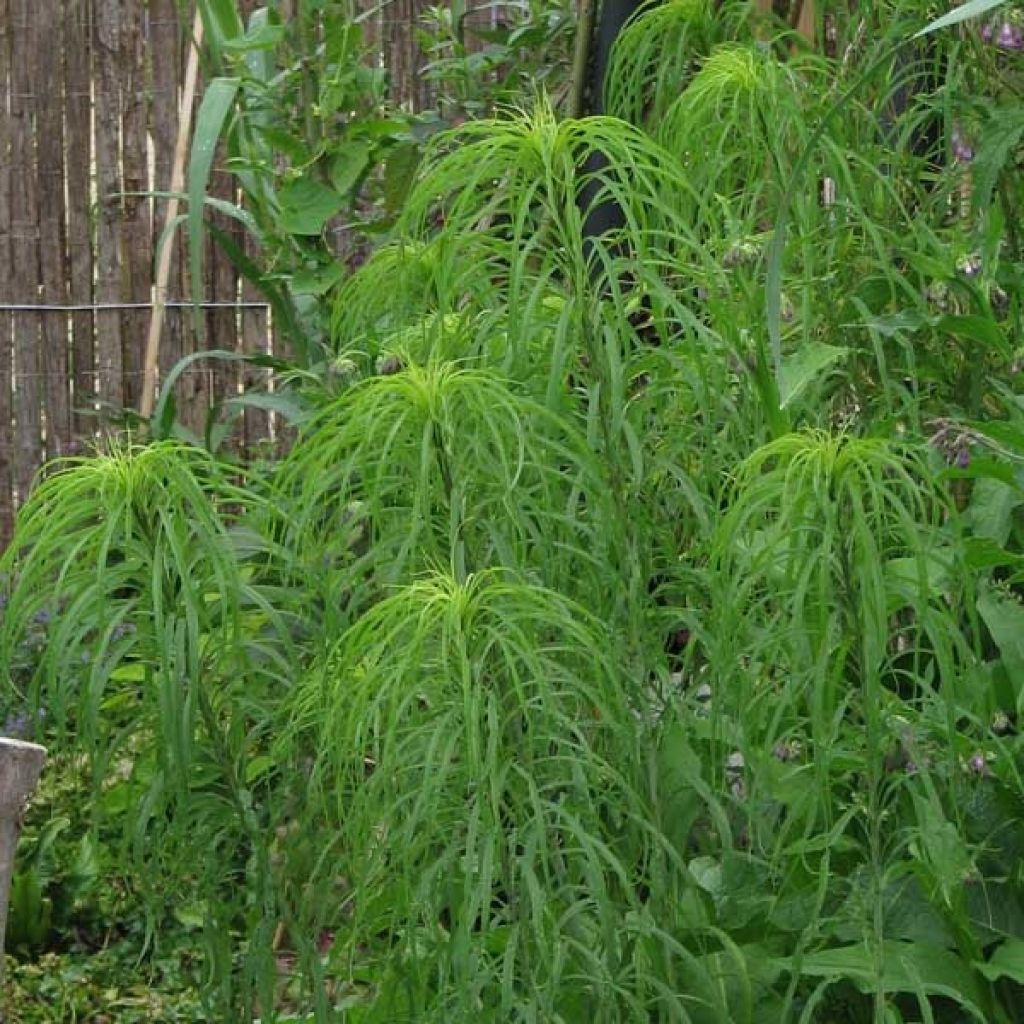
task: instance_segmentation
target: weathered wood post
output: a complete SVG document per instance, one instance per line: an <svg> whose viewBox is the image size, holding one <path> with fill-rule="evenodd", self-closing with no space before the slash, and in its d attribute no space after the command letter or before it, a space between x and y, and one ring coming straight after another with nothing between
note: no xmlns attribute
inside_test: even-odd
<svg viewBox="0 0 1024 1024"><path fill-rule="evenodd" d="M24 807L36 787L46 756L46 749L36 744L8 738L0 738L0 986L3 981L3 956L10 887L13 875L15 855ZM4 1017L0 1009L0 1021Z"/></svg>

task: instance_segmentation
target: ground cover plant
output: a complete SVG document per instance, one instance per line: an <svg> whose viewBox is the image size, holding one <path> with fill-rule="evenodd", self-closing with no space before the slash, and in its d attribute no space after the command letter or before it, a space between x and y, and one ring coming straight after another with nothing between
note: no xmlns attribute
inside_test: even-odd
<svg viewBox="0 0 1024 1024"><path fill-rule="evenodd" d="M431 135L390 234L363 265L326 290L321 357L286 374L299 436L282 458L245 464L159 429L45 470L5 555L0 650L10 728L34 729L69 757L60 774L81 793L83 831L74 848L56 817L27 832L13 918L24 956L55 945L89 915L122 913L95 890L101 863L142 917L112 938L155 953L163 977L194 978L207 1019L225 1021L851 1022L1013 1022L1024 1018L1024 799L1019 721L1024 681L1024 404L1021 397L1022 14L1017 4L967 3L936 24L933 5L908 1L829 9L832 54L813 54L783 22L742 4L673 0L647 5L618 39L602 115L570 119L545 95ZM29 929L47 900L57 937Z"/></svg>

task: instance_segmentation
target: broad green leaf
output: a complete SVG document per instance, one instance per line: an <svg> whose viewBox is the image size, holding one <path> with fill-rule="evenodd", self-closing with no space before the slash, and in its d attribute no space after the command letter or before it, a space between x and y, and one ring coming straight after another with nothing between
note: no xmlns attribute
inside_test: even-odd
<svg viewBox="0 0 1024 1024"><path fill-rule="evenodd" d="M215 78L206 88L198 111L189 164L187 187L189 202L188 218L189 264L197 329L201 331L201 320L198 304L202 298L202 285L203 211L215 150L233 106L241 81L236 78Z"/></svg>
<svg viewBox="0 0 1024 1024"><path fill-rule="evenodd" d="M869 947L863 943L808 953L798 960L781 960L779 965L788 970L798 970L804 976L849 981L861 991L869 994L880 988L885 992L925 993L953 998L977 1014L980 1021L984 1019L978 1008L982 1004L972 967L949 950L924 944L886 940L879 951L877 970L875 957Z"/></svg>
<svg viewBox="0 0 1024 1024"><path fill-rule="evenodd" d="M826 371L848 355L848 350L819 342L813 342L803 346L796 352L783 359L779 381L779 395L781 407L785 408L795 401L812 382Z"/></svg>
<svg viewBox="0 0 1024 1024"><path fill-rule="evenodd" d="M1024 137L1024 108L1019 103L995 111L984 125L972 169L972 200L976 211L984 210L988 206L998 178Z"/></svg>
<svg viewBox="0 0 1024 1024"><path fill-rule="evenodd" d="M973 486L970 502L966 511L966 519L974 537L993 540L999 545L1005 545L1009 538L1013 527L1013 513L1024 501L1024 491L1003 481L987 477L976 480Z"/></svg>
<svg viewBox="0 0 1024 1024"><path fill-rule="evenodd" d="M334 157L331 162L329 174L332 185L338 193L343 195L349 193L369 164L372 150L369 144L362 140L353 140L345 145Z"/></svg>
<svg viewBox="0 0 1024 1024"><path fill-rule="evenodd" d="M296 398L286 393L278 392L262 392L257 391L228 400L224 406L241 409L250 408L275 413L283 417L289 424L298 425L308 418L310 414L309 410Z"/></svg>
<svg viewBox="0 0 1024 1024"><path fill-rule="evenodd" d="M1006 338L1002 328L990 318L975 314L968 315L943 315L935 321L936 328L954 336L966 338L983 343L996 350L1006 348Z"/></svg>
<svg viewBox="0 0 1024 1024"><path fill-rule="evenodd" d="M969 0L947 13L932 21L913 36L915 39L979 16L1004 4L1007 0Z"/></svg>
<svg viewBox="0 0 1024 1024"><path fill-rule="evenodd" d="M310 236L320 234L326 223L342 209L345 200L338 192L307 175L282 187L278 194L280 205L280 225L284 230L293 234Z"/></svg>
<svg viewBox="0 0 1024 1024"><path fill-rule="evenodd" d="M339 261L299 271L291 278L291 291L297 295L322 295L339 283L345 273L345 268Z"/></svg>
<svg viewBox="0 0 1024 1024"><path fill-rule="evenodd" d="M388 214L394 216L401 210L413 181L420 161L420 149L414 143L400 143L391 149L385 166L384 191L386 210Z"/></svg>
<svg viewBox="0 0 1024 1024"><path fill-rule="evenodd" d="M246 766L245 773L245 781L247 785L264 775L277 764L276 758L266 755L262 755L252 759Z"/></svg>
<svg viewBox="0 0 1024 1024"><path fill-rule="evenodd" d="M285 29L283 25L270 23L263 19L261 23L252 25L245 35L224 41L224 49L229 52L247 53L252 51L273 49L285 38Z"/></svg>
<svg viewBox="0 0 1024 1024"><path fill-rule="evenodd" d="M1018 984L1024 985L1024 941L1018 938L1009 937L998 947L989 961L976 964L977 969L983 976L992 981L1005 977L1010 979Z"/></svg>
<svg viewBox="0 0 1024 1024"><path fill-rule="evenodd" d="M1024 672L1024 605L1008 594L989 586L983 589L977 598L977 609L997 646L1007 669L1011 674Z"/></svg>

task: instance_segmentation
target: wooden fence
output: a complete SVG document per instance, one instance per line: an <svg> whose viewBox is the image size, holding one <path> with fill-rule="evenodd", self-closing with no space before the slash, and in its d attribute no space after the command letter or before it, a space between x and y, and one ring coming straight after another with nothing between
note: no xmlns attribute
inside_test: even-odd
<svg viewBox="0 0 1024 1024"><path fill-rule="evenodd" d="M135 194L169 187L191 20L189 6L179 0L0 0L0 459L0 546L9 536L14 513L44 459L75 452L95 436L105 411L138 407L153 289L154 248L163 224L165 203ZM274 338L267 308L222 255L208 247L202 284L206 347L255 352L273 350ZM422 62L415 35L415 21L427 0L391 0L370 28L400 99L420 106L428 101L417 71ZM160 352L161 373L195 348L190 284L179 244L167 291L169 302ZM186 421L201 422L212 399L238 391L237 366L217 362L187 371L177 394ZM270 423L265 413L246 412L240 444L267 437ZM215 172L211 192L234 199L231 175ZM238 233L238 225L223 218L217 226Z"/></svg>

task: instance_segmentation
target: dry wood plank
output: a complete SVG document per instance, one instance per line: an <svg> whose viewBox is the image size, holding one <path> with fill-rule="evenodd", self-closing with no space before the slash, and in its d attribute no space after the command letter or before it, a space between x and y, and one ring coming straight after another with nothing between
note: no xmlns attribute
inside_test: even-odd
<svg viewBox="0 0 1024 1024"><path fill-rule="evenodd" d="M184 73L182 55L185 48L185 31L178 14L176 0L150 0L150 44L153 109L152 128L155 156L155 177L157 190L166 189L171 181L173 160L177 136L180 101L180 87ZM183 316L177 308L166 310L161 338L158 365L161 379L183 356ZM183 286L182 253L184 248L179 237L171 255L171 264L167 287L167 298L179 302L186 294ZM160 200L156 207L155 247L166 217L167 200Z"/></svg>
<svg viewBox="0 0 1024 1024"><path fill-rule="evenodd" d="M430 107L431 91L429 83L424 80L421 70L427 59L418 44L417 29L420 17L426 6L424 0L393 0L384 10L384 65L391 69L391 98L396 104L417 112Z"/></svg>
<svg viewBox="0 0 1024 1024"><path fill-rule="evenodd" d="M50 69L39 63L41 34L36 0L13 0L11 22L16 38L12 64L11 126L12 133L10 215L12 238L12 289L17 303L39 304L39 200L35 143L35 110L48 86L47 77ZM42 413L40 369L39 312L15 312L14 321L15 390L14 401L16 457L13 477L17 501L24 501L42 457Z"/></svg>
<svg viewBox="0 0 1024 1024"><path fill-rule="evenodd" d="M0 309L0 549L10 540L13 520L12 465L14 450L13 415L11 396L13 356L12 348L13 315ZM14 298L12 287L12 252L10 194L11 176L10 148L12 140L12 126L7 116L0 116L0 303L11 304ZM5 114L10 106L13 29L9 0L0 0L0 107Z"/></svg>
<svg viewBox="0 0 1024 1024"><path fill-rule="evenodd" d="M93 248L91 218L92 171L92 103L91 98L92 0L77 0L68 6L65 18L65 154L68 185L67 216L67 277L72 305L87 305L93 302ZM72 312L71 329L73 405L72 424L74 437L79 440L95 433L96 418L90 414L96 389L93 314L88 309Z"/></svg>
<svg viewBox="0 0 1024 1024"><path fill-rule="evenodd" d="M816 28L817 22L815 0L803 0L800 5L795 24L796 32L802 36L813 46L816 39Z"/></svg>
<svg viewBox="0 0 1024 1024"><path fill-rule="evenodd" d="M119 224L123 211L120 143L121 107L121 28L126 19L122 0L99 0L94 9L95 153L98 198L96 216L96 299L101 304L118 304L122 299L120 236ZM105 405L120 409L124 404L121 318L118 309L99 309L96 314L96 360L98 396Z"/></svg>
<svg viewBox="0 0 1024 1024"><path fill-rule="evenodd" d="M207 320L207 348L233 352L238 351L238 278L236 270L226 254L215 245L211 247L207 278L207 296L216 303L231 303L227 308L211 308ZM239 363L218 359L210 363L212 386L211 401L220 402L237 396L240 379ZM210 195L225 201L236 202L234 175L229 172L216 168L210 181ZM209 217L212 224L239 243L243 240L236 229L239 225L225 214L214 212ZM218 163L223 166L224 153L222 149Z"/></svg>
<svg viewBox="0 0 1024 1024"><path fill-rule="evenodd" d="M151 201L138 195L150 189L147 153L147 103L143 31L144 13L142 0L129 0L125 7L121 34L123 186L125 194L122 217L119 224L122 282L121 298L130 303L147 303L151 298L152 275L152 234ZM125 309L121 314L122 361L124 380L124 400L127 407L136 408L141 393L143 358L150 314L148 309Z"/></svg>
<svg viewBox="0 0 1024 1024"><path fill-rule="evenodd" d="M247 304L261 301L261 297L255 285L244 278L241 284L241 297L244 305L241 316L242 335L241 340L242 350L250 354L266 354L268 349L268 317L265 310L250 308ZM266 411L250 408L244 412L244 426L245 450L252 455L270 435L270 419ZM244 385L247 390L266 390L268 385L268 372L257 367L247 366L244 372ZM243 245L246 255L255 262L260 258L258 242L247 233Z"/></svg>
<svg viewBox="0 0 1024 1024"><path fill-rule="evenodd" d="M68 298L65 268L65 229L63 39L63 0L36 0L39 24L49 29L40 33L37 66L50 77L37 96L37 141L41 302L50 305L64 305ZM46 454L51 458L67 454L71 437L69 363L69 318L66 312L53 310L41 314L42 340L41 364L44 376Z"/></svg>

